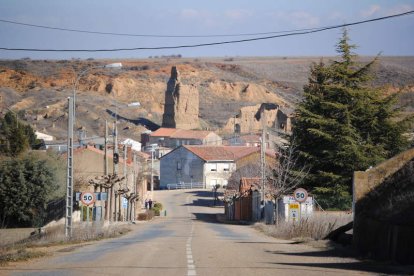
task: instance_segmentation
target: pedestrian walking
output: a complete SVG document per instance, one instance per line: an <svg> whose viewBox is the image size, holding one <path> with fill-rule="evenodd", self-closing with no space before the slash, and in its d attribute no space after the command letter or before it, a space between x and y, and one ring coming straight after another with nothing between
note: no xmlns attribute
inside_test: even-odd
<svg viewBox="0 0 414 276"><path fill-rule="evenodd" d="M148 209L148 205L149 205L148 199L145 199L145 209Z"/></svg>
<svg viewBox="0 0 414 276"><path fill-rule="evenodd" d="M152 199L149 199L148 203L149 205L149 209L152 209L152 205L153 203Z"/></svg>

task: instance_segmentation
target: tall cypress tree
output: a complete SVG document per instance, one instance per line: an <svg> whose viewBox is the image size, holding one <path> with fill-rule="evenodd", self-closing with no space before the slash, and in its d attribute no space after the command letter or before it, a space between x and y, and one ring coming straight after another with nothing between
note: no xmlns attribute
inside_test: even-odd
<svg viewBox="0 0 414 276"><path fill-rule="evenodd" d="M304 88L304 99L297 107L293 130L295 140L302 161L311 165L311 169L306 182L307 187L317 196L319 202L325 207L342 209L349 208L351 204L352 182L353 171L366 169L370 166L390 157L404 149L407 144L403 134L407 129L408 124L396 120L399 114L395 106L396 95L386 96L382 89L370 86L370 81L373 77L371 69L377 58L365 65L357 63L357 56L351 51L356 47L349 43L348 33L345 29L342 36L337 45L337 52L341 55L339 59L328 64L322 62L312 65L308 83Z"/></svg>

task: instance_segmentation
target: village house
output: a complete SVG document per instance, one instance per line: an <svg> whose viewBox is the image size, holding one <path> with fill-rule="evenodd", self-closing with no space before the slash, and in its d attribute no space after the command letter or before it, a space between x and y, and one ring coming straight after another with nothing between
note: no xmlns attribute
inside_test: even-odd
<svg viewBox="0 0 414 276"><path fill-rule="evenodd" d="M89 183L90 181L105 175L105 166L104 151L103 151L92 146L85 146L74 149L74 167L75 191L80 192L87 192L100 191L100 189L96 190L94 186ZM144 198L147 193L147 178L138 176L146 173L142 171L142 166L139 166L137 161L134 165L133 158L133 153L130 147L128 148L126 153L127 159L122 158L123 154L120 154L118 165L118 175L125 178L124 180L114 185L113 192L123 190L128 190L127 194L134 193L140 195L139 200L135 205L135 213L137 214L142 205L143 196ZM112 152L107 152L108 174L112 174L113 172L114 165ZM114 208L115 201L112 201L112 211L117 210L117 216L122 218L126 216L127 209L123 207L119 208L120 207ZM102 210L103 214L107 217L109 216L109 206L107 206L108 211ZM104 209L103 201L96 204Z"/></svg>
<svg viewBox="0 0 414 276"><path fill-rule="evenodd" d="M162 147L172 148L173 149L182 145L203 145L218 146L222 144L222 138L218 135L212 131L194 130L187 130L171 128L161 128L151 133L143 133L141 141L147 146L152 144L156 144Z"/></svg>
<svg viewBox="0 0 414 276"><path fill-rule="evenodd" d="M260 147L230 146L194 146L186 145L177 148L164 156L160 159L160 188L168 188L174 185L182 183L188 183L200 187L209 189L217 185L226 186L231 175L237 168L246 165L250 162L260 162Z"/></svg>

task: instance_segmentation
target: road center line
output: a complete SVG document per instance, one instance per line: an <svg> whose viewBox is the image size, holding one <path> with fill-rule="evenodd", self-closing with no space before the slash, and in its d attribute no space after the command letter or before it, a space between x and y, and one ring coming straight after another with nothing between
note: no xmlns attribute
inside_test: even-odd
<svg viewBox="0 0 414 276"><path fill-rule="evenodd" d="M195 222L191 221L191 227L188 239L187 240L186 246L187 260L187 275L189 276L193 276L197 275L196 270L196 266L195 268L192 252L192 238L194 234L194 223ZM187 205L188 218L192 220L192 215L190 211L190 195L188 195L186 199Z"/></svg>

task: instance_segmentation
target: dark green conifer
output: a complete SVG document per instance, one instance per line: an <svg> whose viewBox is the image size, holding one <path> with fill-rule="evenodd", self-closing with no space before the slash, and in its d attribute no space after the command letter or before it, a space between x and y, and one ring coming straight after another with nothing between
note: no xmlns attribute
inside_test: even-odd
<svg viewBox="0 0 414 276"><path fill-rule="evenodd" d="M349 43L348 32L344 30L342 37L337 45L337 51L340 55L338 60L326 64L322 61L312 65L308 83L304 88L304 99L297 107L293 130L296 144L302 161L311 165L311 169L306 181L306 185L316 196L318 200L324 207L344 209L351 207L352 183L352 176L354 171L367 169L403 150L407 145L407 140L403 135L409 125L404 121L398 121L399 113L395 106L396 95L386 96L382 88L372 86L370 81L373 77L372 72L372 66L377 62L377 58L367 64L358 64L356 55L352 51L356 46Z"/></svg>

